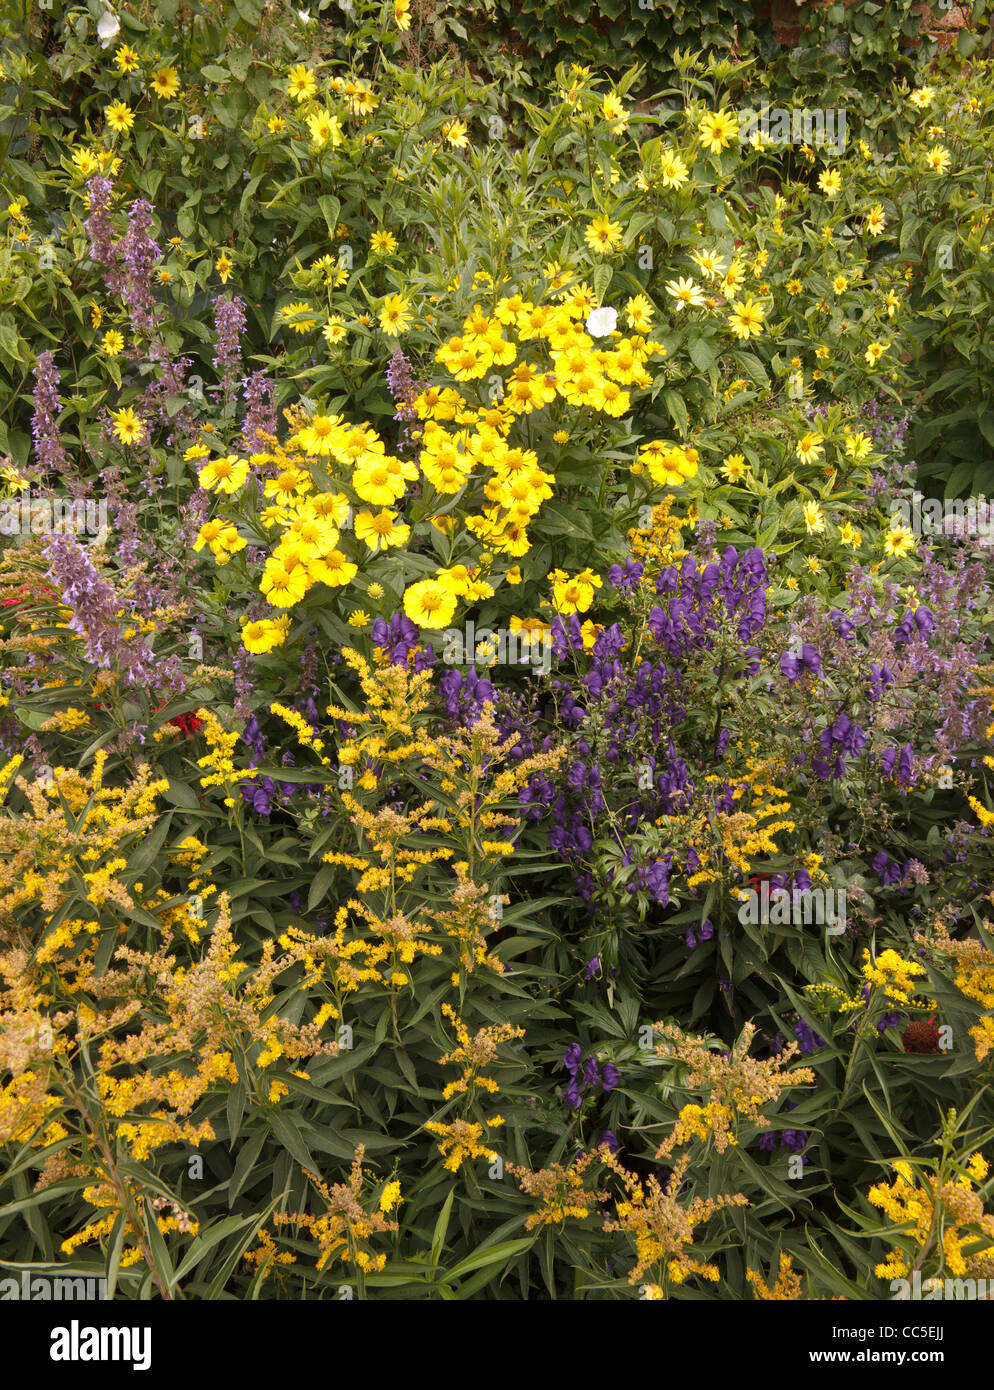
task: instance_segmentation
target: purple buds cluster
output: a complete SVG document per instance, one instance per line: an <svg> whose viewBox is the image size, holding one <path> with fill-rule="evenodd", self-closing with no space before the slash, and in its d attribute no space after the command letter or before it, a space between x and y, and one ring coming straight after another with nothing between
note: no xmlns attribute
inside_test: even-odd
<svg viewBox="0 0 994 1390"><path fill-rule="evenodd" d="M620 1073L612 1062L605 1062L599 1068L596 1057L592 1054L585 1059L583 1049L579 1043L574 1042L567 1047L562 1063L571 1076L565 1091L565 1100L573 1111L579 1111L585 1093L591 1093L599 1087L606 1095L620 1083Z"/></svg>

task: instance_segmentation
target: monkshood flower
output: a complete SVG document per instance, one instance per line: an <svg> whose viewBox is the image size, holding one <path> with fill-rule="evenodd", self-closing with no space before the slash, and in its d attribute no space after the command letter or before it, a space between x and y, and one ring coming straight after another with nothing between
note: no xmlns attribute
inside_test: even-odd
<svg viewBox="0 0 994 1390"><path fill-rule="evenodd" d="M829 618L832 623L837 635L843 640L848 641L856 633L856 623L839 609L832 609L829 614Z"/></svg>
<svg viewBox="0 0 994 1390"><path fill-rule="evenodd" d="M895 645L900 646L910 640L915 629L925 642L934 631L936 626L934 615L928 607L920 606L913 611L908 610L898 625L895 632Z"/></svg>
<svg viewBox="0 0 994 1390"><path fill-rule="evenodd" d="M885 662L881 664L871 663L870 668L870 687L867 693L871 702L876 703L881 697L885 689L894 683L895 677L888 664Z"/></svg>
<svg viewBox="0 0 994 1390"><path fill-rule="evenodd" d="M799 1043L801 1054L808 1054L825 1046L824 1040L802 1019L798 1019L793 1031Z"/></svg>
<svg viewBox="0 0 994 1390"><path fill-rule="evenodd" d="M872 866L877 875L880 882L883 886L890 886L901 881L904 876L904 872L896 861L892 860L886 852L881 850L873 857Z"/></svg>
<svg viewBox="0 0 994 1390"><path fill-rule="evenodd" d="M740 557L734 546L727 546L720 561L706 564L699 573L694 557L687 555L679 568L672 567L662 570L656 580L656 595L669 597L666 606L655 608L650 612L647 625L651 634L671 658L683 656L693 647L709 649L714 645L712 636L723 618L736 620L736 630L740 641L747 642L764 626L766 615L765 591L769 580L764 553L758 547L747 551ZM750 674L759 667L757 658Z"/></svg>
<svg viewBox="0 0 994 1390"><path fill-rule="evenodd" d="M714 930L713 924L710 919L706 919L700 924L699 933L699 938L695 933L692 927L688 929L685 939L688 949L696 949L697 945L713 938Z"/></svg>
<svg viewBox="0 0 994 1390"><path fill-rule="evenodd" d="M586 965L583 976L584 981L592 980L600 971L600 961L599 956L595 956Z"/></svg>
<svg viewBox="0 0 994 1390"><path fill-rule="evenodd" d="M890 1027L897 1027L902 1025L904 1020L904 1015L896 1010L883 1014L876 1024L877 1030L881 1033Z"/></svg>
<svg viewBox="0 0 994 1390"><path fill-rule="evenodd" d="M761 1133L759 1140L759 1149L764 1152L773 1152L778 1146L785 1147L801 1157L802 1163L806 1165L810 1160L803 1152L807 1145L809 1137L809 1132L800 1130L785 1130L778 1133L772 1130L768 1130Z"/></svg>
<svg viewBox="0 0 994 1390"><path fill-rule="evenodd" d="M630 590L637 586L644 572L644 564L640 561L629 559L625 561L624 567L618 564L613 564L608 571L608 582L622 592Z"/></svg>
<svg viewBox="0 0 994 1390"><path fill-rule="evenodd" d="M903 786L911 786L913 778L913 746L909 743L903 746L900 750L895 747L886 748L881 755L881 768L886 777L895 777L899 784Z"/></svg>
<svg viewBox="0 0 994 1390"><path fill-rule="evenodd" d="M583 1049L579 1043L571 1043L564 1052L563 1065L570 1074L570 1080L566 1087L564 1094L567 1103L575 1112L581 1108L583 1092L600 1086L605 1093L610 1093L620 1082L620 1072L611 1062L604 1063L602 1068L598 1068L597 1059L592 1055L584 1060Z"/></svg>
<svg viewBox="0 0 994 1390"><path fill-rule="evenodd" d="M796 656L790 653L783 653L780 658L780 670L793 684L805 670L813 675L819 675L822 665L820 655L812 643L802 643L800 654Z"/></svg>
<svg viewBox="0 0 994 1390"><path fill-rule="evenodd" d="M373 642L387 652L392 665L406 665L410 654L415 653L413 669L419 672L430 668L434 663L434 647L421 648L421 631L406 614L397 611L391 618L389 624L382 618L376 618L370 631Z"/></svg>
<svg viewBox="0 0 994 1390"><path fill-rule="evenodd" d="M465 674L454 668L449 668L439 681L439 691L443 698L447 712L451 717L460 719L463 724L471 724L479 717L485 704L493 701L495 692L491 682L478 676L472 665Z"/></svg>

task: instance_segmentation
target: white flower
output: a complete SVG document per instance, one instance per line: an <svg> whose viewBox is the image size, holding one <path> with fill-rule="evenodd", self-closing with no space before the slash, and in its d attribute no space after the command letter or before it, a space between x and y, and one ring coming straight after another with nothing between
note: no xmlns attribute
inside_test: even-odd
<svg viewBox="0 0 994 1390"><path fill-rule="evenodd" d="M586 320L586 330L593 337L605 336L615 331L617 326L618 315L615 309L608 307L602 307L591 311Z"/></svg>
<svg viewBox="0 0 994 1390"><path fill-rule="evenodd" d="M108 9L103 14L97 24L97 33L103 48L107 48L120 31L120 21L114 12Z"/></svg>

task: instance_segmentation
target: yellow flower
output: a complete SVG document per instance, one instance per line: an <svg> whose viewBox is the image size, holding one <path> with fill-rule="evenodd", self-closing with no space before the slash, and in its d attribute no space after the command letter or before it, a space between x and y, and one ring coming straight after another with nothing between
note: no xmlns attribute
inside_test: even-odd
<svg viewBox="0 0 994 1390"><path fill-rule="evenodd" d="M390 1212L402 1200L400 1196L401 1190L401 1185L398 1180L388 1183L380 1197L379 1204L380 1211L385 1212Z"/></svg>
<svg viewBox="0 0 994 1390"><path fill-rule="evenodd" d="M935 145L926 152L925 159L925 167L938 174L945 174L949 169L951 162L950 152L943 146Z"/></svg>
<svg viewBox="0 0 994 1390"><path fill-rule="evenodd" d="M597 254L604 255L608 254L620 245L622 238L622 228L620 224L612 221L606 216L602 215L593 219L585 231L585 240L590 249Z"/></svg>
<svg viewBox="0 0 994 1390"><path fill-rule="evenodd" d="M602 587L602 580L588 568L572 577L565 572L556 570L549 576L553 581L553 605L558 613L569 614L587 612L593 603L595 589Z"/></svg>
<svg viewBox="0 0 994 1390"><path fill-rule="evenodd" d="M214 489L232 495L242 487L248 475L249 466L247 461L239 459L237 455L228 455L212 459L209 463L199 470L198 479L200 486L208 490Z"/></svg>
<svg viewBox="0 0 994 1390"><path fill-rule="evenodd" d="M380 309L380 326L382 331L391 336L398 336L410 326L411 320L411 305L409 300L399 294L389 294L385 299Z"/></svg>
<svg viewBox="0 0 994 1390"><path fill-rule="evenodd" d="M226 284L231 275L233 267L233 263L228 256L226 251L222 251L215 263L215 268L222 280L222 284Z"/></svg>
<svg viewBox="0 0 994 1390"><path fill-rule="evenodd" d="M607 93L604 98L602 104L602 113L605 120L611 123L613 133L620 134L624 132L628 124L628 115L619 97L614 93Z"/></svg>
<svg viewBox="0 0 994 1390"><path fill-rule="evenodd" d="M886 221L881 204L875 204L867 215L866 222L866 229L872 235L879 235L883 230L886 224Z"/></svg>
<svg viewBox="0 0 994 1390"><path fill-rule="evenodd" d="M660 154L660 166L659 181L664 188L678 188L688 181L688 173L686 164L671 148Z"/></svg>
<svg viewBox="0 0 994 1390"><path fill-rule="evenodd" d="M686 307L702 307L704 303L704 297L702 289L692 279L683 277L678 279L667 282L665 286L666 292L675 300L674 311L679 312Z"/></svg>
<svg viewBox="0 0 994 1390"><path fill-rule="evenodd" d="M456 119L443 123L442 136L455 148L464 148L469 144L468 135L468 128L465 122L460 119Z"/></svg>
<svg viewBox="0 0 994 1390"><path fill-rule="evenodd" d="M129 445L139 442L143 438L145 431L144 424L131 407L126 407L114 412L110 412L114 433L122 444Z"/></svg>
<svg viewBox="0 0 994 1390"><path fill-rule="evenodd" d="M371 252L376 255L389 255L397 250L398 244L396 237L389 230L377 230L372 235L370 245Z"/></svg>
<svg viewBox="0 0 994 1390"><path fill-rule="evenodd" d="M825 522L824 515L820 506L817 502L812 500L804 504L803 511L806 528L808 534L825 531Z"/></svg>
<svg viewBox="0 0 994 1390"><path fill-rule="evenodd" d="M426 579L408 587L403 596L404 613L418 626L433 629L447 628L453 617L458 603L456 597L447 586L434 579Z"/></svg>
<svg viewBox="0 0 994 1390"><path fill-rule="evenodd" d="M738 123L736 117L725 109L716 113L706 113L701 119L699 130L703 144L711 153L718 154L730 145L731 141L738 133Z"/></svg>
<svg viewBox="0 0 994 1390"><path fill-rule="evenodd" d="M338 117L323 109L319 109L307 117L307 122L313 144L321 148L330 143L334 149L342 144L344 138Z"/></svg>
<svg viewBox="0 0 994 1390"><path fill-rule="evenodd" d="M127 45L123 45L115 51L115 59L119 72L123 75L136 70L139 65L138 56L134 49Z"/></svg>
<svg viewBox="0 0 994 1390"><path fill-rule="evenodd" d="M394 0L394 17L398 30L405 32L411 28L410 12L410 6L411 0Z"/></svg>
<svg viewBox="0 0 994 1390"><path fill-rule="evenodd" d="M864 355L866 361L869 366L875 366L879 359L886 350L887 344L882 344L878 342L872 342L867 349Z"/></svg>
<svg viewBox="0 0 994 1390"><path fill-rule="evenodd" d="M883 538L883 549L888 556L897 557L902 557L911 551L915 545L915 538L910 529L901 525L892 525Z"/></svg>
<svg viewBox="0 0 994 1390"><path fill-rule="evenodd" d="M284 564L271 558L266 564L260 583L260 588L272 607L291 607L303 598L309 586L309 579L306 568L301 565L295 565L289 568Z"/></svg>
<svg viewBox="0 0 994 1390"><path fill-rule="evenodd" d="M72 150L71 159L81 177L88 178L95 174L100 166L96 155L89 149L85 147L78 147Z"/></svg>
<svg viewBox="0 0 994 1390"><path fill-rule="evenodd" d="M742 454L730 454L723 460L722 471L727 479L732 482L737 481L749 474L749 467Z"/></svg>
<svg viewBox="0 0 994 1390"><path fill-rule="evenodd" d="M797 443L797 454L803 463L809 463L819 460L824 455L823 437L816 432L806 432Z"/></svg>
<svg viewBox="0 0 994 1390"><path fill-rule="evenodd" d="M134 114L129 106L121 101L116 101L106 108L104 114L106 122L115 133L122 133L131 129L134 123Z"/></svg>
<svg viewBox="0 0 994 1390"><path fill-rule="evenodd" d="M311 97L317 89L317 83L315 77L302 63L290 69L287 86L288 94L299 102L303 102Z"/></svg>
<svg viewBox="0 0 994 1390"><path fill-rule="evenodd" d="M284 644L289 626L289 617L285 616L274 621L266 619L247 623L243 626L241 634L242 644L247 651L253 654L264 654Z"/></svg>
<svg viewBox="0 0 994 1390"><path fill-rule="evenodd" d="M747 340L753 336L757 336L763 332L765 312L761 305L754 302L750 295L744 301L732 303L731 308L732 312L727 322L735 337L740 340Z"/></svg>
<svg viewBox="0 0 994 1390"><path fill-rule="evenodd" d="M281 311L281 317L284 322L311 311L311 306L304 302L294 302L283 307ZM287 324L297 334L303 334L313 329L316 325L315 319L300 319Z"/></svg>
<svg viewBox="0 0 994 1390"><path fill-rule="evenodd" d="M374 552L405 544L410 536L410 527L397 519L397 514L387 507L375 515L366 509L356 516L354 528L357 539L361 540Z"/></svg>
<svg viewBox="0 0 994 1390"><path fill-rule="evenodd" d="M104 335L102 342L102 348L105 354L109 357L115 357L123 350L124 344L124 336L119 332L113 329L107 331Z"/></svg>
<svg viewBox="0 0 994 1390"><path fill-rule="evenodd" d="M171 66L166 66L154 72L150 80L151 87L160 98L167 99L173 97L179 90L180 86L176 70Z"/></svg>
<svg viewBox="0 0 994 1390"><path fill-rule="evenodd" d="M838 171L826 168L818 178L818 186L826 196L834 197L841 191L842 179Z"/></svg>
<svg viewBox="0 0 994 1390"><path fill-rule="evenodd" d="M628 326L637 333L646 333L651 329L652 321L655 315L655 308L645 295L639 295L629 298L625 305L625 316Z"/></svg>

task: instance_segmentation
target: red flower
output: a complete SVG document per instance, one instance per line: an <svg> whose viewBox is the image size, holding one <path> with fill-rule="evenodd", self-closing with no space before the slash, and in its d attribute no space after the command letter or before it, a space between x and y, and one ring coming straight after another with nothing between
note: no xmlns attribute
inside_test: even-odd
<svg viewBox="0 0 994 1390"><path fill-rule="evenodd" d="M175 717L167 722L172 726L180 730L191 738L204 727L204 721L192 713L187 713Z"/></svg>

